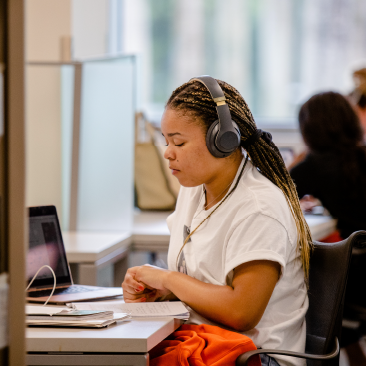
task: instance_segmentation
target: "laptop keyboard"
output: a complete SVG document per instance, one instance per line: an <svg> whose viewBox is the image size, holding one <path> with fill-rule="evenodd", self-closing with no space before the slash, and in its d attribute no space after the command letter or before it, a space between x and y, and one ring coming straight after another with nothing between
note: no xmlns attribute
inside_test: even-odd
<svg viewBox="0 0 366 366"><path fill-rule="evenodd" d="M80 293L94 291L101 289L99 288L91 287L87 287L80 285L74 285L67 288L57 289L56 288L53 295L62 295ZM50 289L46 289L48 290L44 290L32 292L28 292L27 295L29 297L41 297L48 296L50 295L52 290Z"/></svg>

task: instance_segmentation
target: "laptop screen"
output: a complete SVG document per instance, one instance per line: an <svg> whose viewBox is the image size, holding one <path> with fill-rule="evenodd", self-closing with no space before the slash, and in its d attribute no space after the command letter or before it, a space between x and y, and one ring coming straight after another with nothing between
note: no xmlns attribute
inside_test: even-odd
<svg viewBox="0 0 366 366"><path fill-rule="evenodd" d="M43 206L39 207L29 207L29 248L27 256L27 278L29 283L40 267L44 265L48 265L54 270L57 281L57 286L62 285L71 285L72 283L69 267L67 261L60 227L55 206ZM54 280L51 271L47 268L43 268L38 274L31 286L30 290L36 288L53 286Z"/></svg>

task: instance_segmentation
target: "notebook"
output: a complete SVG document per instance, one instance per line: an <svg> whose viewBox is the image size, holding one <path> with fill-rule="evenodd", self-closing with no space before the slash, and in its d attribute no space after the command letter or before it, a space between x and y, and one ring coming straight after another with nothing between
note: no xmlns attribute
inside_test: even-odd
<svg viewBox="0 0 366 366"><path fill-rule="evenodd" d="M42 306L26 305L26 324L29 326L40 326L63 327L90 327L97 328L109 326L117 321L124 321L130 319L130 315L126 313L115 313L112 311L93 311L75 310L65 307L45 306L47 307Z"/></svg>
<svg viewBox="0 0 366 366"><path fill-rule="evenodd" d="M93 310L112 311L116 313L128 313L132 318L136 319L148 317L172 317L185 320L189 319L190 315L189 311L181 301L141 303L125 303L124 300L115 300L112 302L105 302L101 301L91 303L85 302L68 304L68 306L76 310Z"/></svg>
<svg viewBox="0 0 366 366"><path fill-rule="evenodd" d="M48 265L54 270L56 277L56 288L54 294L49 301L49 303L60 304L89 300L115 297L122 295L122 289L113 287L100 287L94 286L74 285L66 254L59 222L55 206L29 207L29 248L27 256L27 278L29 283L40 267L44 265ZM52 273L48 268L44 268L39 273L27 293L27 300L31 302L45 302L49 296L53 288L54 280Z"/></svg>

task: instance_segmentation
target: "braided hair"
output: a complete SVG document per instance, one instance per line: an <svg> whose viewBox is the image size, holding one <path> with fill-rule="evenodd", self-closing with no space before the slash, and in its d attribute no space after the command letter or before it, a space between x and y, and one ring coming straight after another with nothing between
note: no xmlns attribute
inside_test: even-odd
<svg viewBox="0 0 366 366"><path fill-rule="evenodd" d="M281 155L276 145L271 141L262 137L258 139L253 143L248 146L245 143L247 139L257 132L255 121L248 106L238 91L230 85L222 81L217 80L226 97L226 101L229 107L232 119L236 122L240 130L241 136L241 146L245 146L252 163L260 172L274 184L281 189L285 196L296 224L298 234L297 243L297 249L300 253L302 264L306 279L308 279L309 271L309 263L312 246L312 241L310 231L301 210L297 193L295 186L286 168ZM217 119L216 105L206 87L197 81L189 81L176 89L170 97L165 108L179 111L184 114L189 114L196 118L202 124L206 134L211 124ZM188 241L190 237L197 228L186 238L182 249Z"/></svg>

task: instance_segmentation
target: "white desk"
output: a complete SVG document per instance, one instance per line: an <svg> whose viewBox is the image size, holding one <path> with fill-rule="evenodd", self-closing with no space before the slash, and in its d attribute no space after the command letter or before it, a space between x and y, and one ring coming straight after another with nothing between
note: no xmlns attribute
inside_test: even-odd
<svg viewBox="0 0 366 366"><path fill-rule="evenodd" d="M130 322L121 322L108 328L87 330L83 329L27 328L27 339L28 365L125 365L144 366L148 365L148 356L147 352L178 328L181 322L172 318L157 318L148 320L134 320ZM167 250L169 242L169 232L165 220L168 213L142 213L136 216L133 233L102 233L98 232L79 233L67 232L63 233L67 254L70 262L79 264L86 281L93 277L95 281L97 269L111 263L115 265L120 261L125 259L131 244L134 249L151 251L160 250ZM314 239L318 240L325 237L335 230L336 221L329 217L311 215L307 215L306 218Z"/></svg>
<svg viewBox="0 0 366 366"><path fill-rule="evenodd" d="M154 251L155 250L168 250L170 235L166 222L166 218L170 215L170 212L140 212L135 214L134 218L133 239L132 238L133 245L133 249L140 250ZM314 240L319 240L324 238L336 230L336 220L329 216L311 215L305 215L305 218L309 226L312 236Z"/></svg>
<svg viewBox="0 0 366 366"><path fill-rule="evenodd" d="M170 212L135 212L134 217L134 222L132 242L132 247L134 250L157 251L161 250L165 252L168 248L170 237L170 233L165 219L172 213Z"/></svg>
<svg viewBox="0 0 366 366"><path fill-rule="evenodd" d="M336 230L336 228L337 220L336 220L329 216L309 215L305 215L305 218L309 226L312 236L313 240L320 240L326 237Z"/></svg>
<svg viewBox="0 0 366 366"><path fill-rule="evenodd" d="M141 320L134 320L126 322L120 322L107 328L95 329L69 328L27 328L26 335L27 365L123 365L144 366L148 365L149 356L147 352L177 329L183 321L172 318L153 318Z"/></svg>
<svg viewBox="0 0 366 366"><path fill-rule="evenodd" d="M77 282L86 285L98 285L98 271L107 266L112 264L114 268L114 286L120 286L124 278L128 265L127 260L130 247L132 240L132 236L130 232L122 232L118 233L108 232L104 233L98 232L63 232L63 238L68 260L71 266L73 270L77 272ZM74 264L78 266L72 266Z"/></svg>

